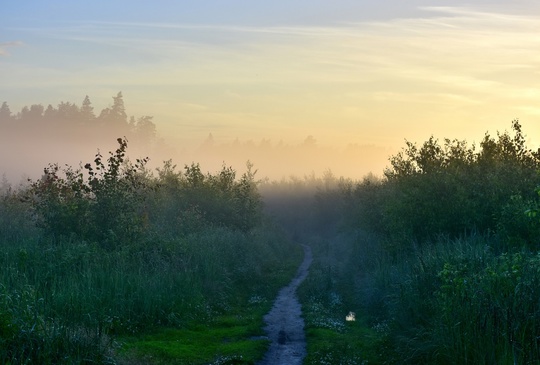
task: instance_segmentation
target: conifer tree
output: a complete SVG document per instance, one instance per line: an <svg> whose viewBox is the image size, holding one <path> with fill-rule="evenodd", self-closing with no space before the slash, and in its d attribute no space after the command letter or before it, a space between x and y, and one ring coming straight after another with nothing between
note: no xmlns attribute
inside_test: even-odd
<svg viewBox="0 0 540 365"><path fill-rule="evenodd" d="M84 100L83 101L80 111L80 115L83 122L85 123L93 121L95 118L94 109L88 95L86 95Z"/></svg>
<svg viewBox="0 0 540 365"><path fill-rule="evenodd" d="M118 92L117 96L113 98L114 102L112 107L110 108L110 112L109 116L115 124L123 124L121 125L127 124L128 118L125 109L122 92Z"/></svg>
<svg viewBox="0 0 540 365"><path fill-rule="evenodd" d="M12 119L12 117L10 109L7 103L7 102L4 101L1 106L0 109L0 122L6 122Z"/></svg>

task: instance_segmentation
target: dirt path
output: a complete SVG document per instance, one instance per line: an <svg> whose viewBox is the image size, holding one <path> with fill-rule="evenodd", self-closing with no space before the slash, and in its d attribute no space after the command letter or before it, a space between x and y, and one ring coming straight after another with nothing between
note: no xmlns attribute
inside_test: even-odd
<svg viewBox="0 0 540 365"><path fill-rule="evenodd" d="M306 343L304 329L304 321L301 315L301 306L296 295L296 290L307 276L309 267L312 261L312 255L310 247L303 245L305 255L303 262L299 268L295 277L288 285L280 290L271 310L264 318L266 325L265 330L271 342L269 349L262 361L257 365L290 365L301 364L306 354Z"/></svg>

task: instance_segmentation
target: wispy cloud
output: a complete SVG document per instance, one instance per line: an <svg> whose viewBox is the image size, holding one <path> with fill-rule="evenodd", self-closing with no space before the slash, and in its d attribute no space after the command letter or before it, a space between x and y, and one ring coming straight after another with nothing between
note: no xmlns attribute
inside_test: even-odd
<svg viewBox="0 0 540 365"><path fill-rule="evenodd" d="M340 23L333 26L268 26L260 27L240 25L125 22L105 22L65 23L46 28L23 29L35 36L70 42L55 42L55 51L63 51L62 57L70 56L69 63L78 65L76 78L73 71L53 60L48 64L55 72L38 67L22 70L3 85L18 85L25 74L32 86L53 83L76 86L122 85L138 90L166 90L157 98L171 106L170 115L181 115L190 120L224 120L229 125L262 125L254 122L271 119L272 129L279 120L293 128L292 118L312 120L311 128L323 118L334 121L336 115L344 114L351 124L335 128L336 133L357 133L358 120L402 119L408 114L419 120L431 110L426 120L443 114L449 124L470 112L494 115L504 108L537 115L536 109L530 107L540 83L540 13L510 13L463 7L424 7L422 16L387 20ZM141 100L133 103L144 103L148 93L140 91ZM10 45L0 44L0 55ZM45 49L43 58L53 56ZM458 118L449 113L459 110ZM306 130L304 124L297 129Z"/></svg>
<svg viewBox="0 0 540 365"><path fill-rule="evenodd" d="M497 13L462 7L423 7L426 17L338 24L334 26L273 26L257 27L240 25L125 22L89 22L82 24L65 23L62 27L26 29L46 37L85 43L93 47L105 46L137 53L126 55L132 67L137 67L138 56L151 57L165 71L178 77L171 80L203 81L199 72L204 73L217 82L234 79L242 83L242 77L258 76L257 82L272 80L282 82L354 83L375 80L413 81L461 89L486 90L505 83L498 77L511 71L530 72L540 69L540 58L537 51L540 47L540 16ZM0 46L6 54L7 43ZM96 48L94 54L100 54L100 49ZM162 79L152 75L157 80Z"/></svg>
<svg viewBox="0 0 540 365"><path fill-rule="evenodd" d="M7 49L11 47L16 47L21 46L24 44L22 42L18 41L11 41L9 42L0 42L0 56L6 56L10 55L10 54Z"/></svg>

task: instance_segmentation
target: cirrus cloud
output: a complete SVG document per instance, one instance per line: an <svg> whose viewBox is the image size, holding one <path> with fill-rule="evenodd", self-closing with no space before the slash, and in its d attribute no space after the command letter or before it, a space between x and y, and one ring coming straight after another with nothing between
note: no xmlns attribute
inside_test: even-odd
<svg viewBox="0 0 540 365"><path fill-rule="evenodd" d="M6 50L11 47L16 47L21 46L24 44L20 41L11 41L7 42L0 42L0 56L8 56L11 54Z"/></svg>

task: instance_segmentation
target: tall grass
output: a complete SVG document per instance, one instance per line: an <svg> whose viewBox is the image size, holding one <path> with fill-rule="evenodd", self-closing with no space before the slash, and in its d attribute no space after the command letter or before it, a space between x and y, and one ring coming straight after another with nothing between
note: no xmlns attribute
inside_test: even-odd
<svg viewBox="0 0 540 365"><path fill-rule="evenodd" d="M305 364L355 364L380 363L384 345L384 338L370 324L370 313L366 312L367 304L360 300L358 286L366 265L370 259L364 258L364 263L355 259L363 257L356 254L357 248L353 241L353 237L347 234L341 234L331 238L314 238L310 240L313 250L314 258L309 275L299 289L299 295L306 323L307 341L308 354L305 360ZM347 321L346 316L353 311L356 315L356 321L352 322Z"/></svg>
<svg viewBox="0 0 540 365"><path fill-rule="evenodd" d="M357 185L341 186L341 199L325 193L326 198L342 208L342 226L349 235L335 233L320 253L328 258L321 260L316 281L307 281L305 304L330 288L336 297L349 298L349 306L362 316L364 328L375 331L377 340L371 342L384 356L369 358L370 363L407 364L539 364L540 282L538 234L540 227L538 219L537 173L540 162L539 152L527 149L519 123L515 120L512 124L513 133L498 133L495 139L486 134L478 151L463 141L445 139L443 146L433 137L420 146L409 142L404 150L390 159L391 167L385 171L385 179L378 181L365 180ZM323 300L324 308L330 308L331 300ZM331 260L332 255L340 255L342 260ZM368 235L364 233L376 231L377 235Z"/></svg>
<svg viewBox="0 0 540 365"><path fill-rule="evenodd" d="M453 239L441 237L426 245L412 245L413 249L396 256L385 251L383 243L377 244L376 237L360 233L319 245L319 259L315 261L311 276L300 291L307 317L308 331L315 331L311 340L320 345L314 347L307 363L316 363L336 352L330 347L324 351L324 343L317 339L317 331L332 330L323 336L327 339L345 332L348 346L356 346L357 352L341 351L341 362L353 357L370 363L393 364L535 364L540 362L540 344L538 337L540 330L540 254L519 250L500 252L496 237L488 235L474 235ZM353 326L344 322L342 317L350 310L357 313L357 321L365 330L355 332Z"/></svg>
<svg viewBox="0 0 540 365"><path fill-rule="evenodd" d="M55 173L52 185L45 179L30 186L37 195L38 209L33 209L28 197L28 188L12 189L8 186L1 188L0 201L0 363L37 363L41 364L82 363L115 363L118 336L138 335L164 327L180 328L195 323L210 326L215 316L233 313L255 301L270 303L280 287L290 279L301 259L302 251L299 245L292 244L276 227L258 216L256 189L246 174L236 183L233 170L229 169L220 175L227 184L217 187L217 176L201 175L205 190L216 195L205 210L198 209L209 199L206 194L194 195L182 174L173 175L178 185L165 193L160 187L161 181L147 181L155 186L148 190L135 191L123 183L124 176L119 173L98 191L106 195L108 190L140 195L134 201L133 208L118 205L124 226L135 235L120 237L118 226L94 226L96 232L89 234L85 227L71 222L86 222L94 225L102 213L98 209L83 211L81 207L97 205L94 194L85 194L88 189L82 179L68 177L64 180ZM192 218L196 225L178 231L176 225L186 218ZM244 209L244 215L235 216L234 210L246 205L253 210L254 220L249 220L250 211ZM35 221L43 223L39 214L45 214L48 220L42 229L36 226ZM219 212L233 206L223 220L217 216ZM115 168L117 161L112 156L109 163ZM138 211L143 201L147 211ZM51 208L45 203L49 200L56 204ZM197 209L201 215L192 214Z"/></svg>
<svg viewBox="0 0 540 365"><path fill-rule="evenodd" d="M395 350L395 357L402 363L474 364L479 363L537 363L540 359L537 339L540 302L538 255L532 255L528 252L496 253L490 247L492 237L476 236L453 240L442 239L430 246L419 248L408 257L410 262L397 268L397 273L391 286L387 288L388 301L387 318L391 318L391 330L389 337Z"/></svg>
<svg viewBox="0 0 540 365"><path fill-rule="evenodd" d="M3 242L0 260L0 329L4 343L0 348L0 359L14 359L25 354L28 348L41 353L52 345L45 342L81 342L81 337L95 344L93 351L97 350L115 334L135 334L161 326L181 326L194 321L206 324L214 315L246 305L253 296L270 301L280 285L284 284L301 256L299 250L287 245L282 236L257 230L249 234L218 228L171 241L153 241L116 251L109 251L84 242L66 242L60 245L37 240L33 241ZM46 341L37 347L34 341ZM79 349L73 344L72 350L78 353ZM28 355L33 361L41 358Z"/></svg>

